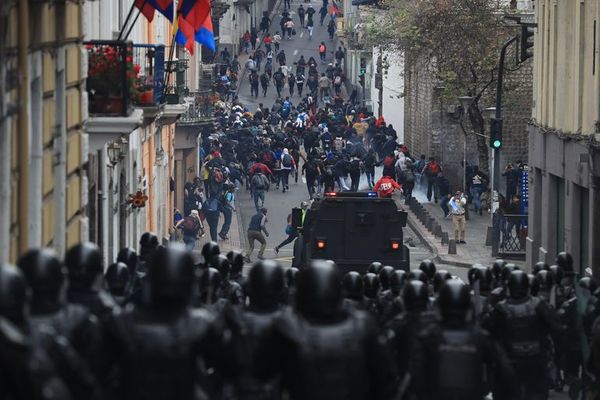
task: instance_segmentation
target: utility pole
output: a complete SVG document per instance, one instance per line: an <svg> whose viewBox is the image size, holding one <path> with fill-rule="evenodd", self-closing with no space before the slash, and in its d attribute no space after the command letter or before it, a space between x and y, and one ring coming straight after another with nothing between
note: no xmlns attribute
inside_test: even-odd
<svg viewBox="0 0 600 400"><path fill-rule="evenodd" d="M499 206L499 195L498 191L500 175L500 146L493 146L492 183L491 181L492 204L492 219L493 229L492 256L498 256L500 237L500 220L501 216L498 212ZM510 45L518 40L519 36L517 35L505 43L501 50L498 68L496 95L496 102L495 117L491 123L492 137L496 129L502 129L502 95L504 71L504 66L507 50Z"/></svg>
<svg viewBox="0 0 600 400"><path fill-rule="evenodd" d="M30 152L29 129L29 114L28 110L30 83L29 82L29 65L28 58L29 36L29 28L30 24L29 15L29 0L19 0L18 7L18 42L17 57L19 72L19 106L17 146L19 175L18 180L18 215L17 219L18 223L18 251L20 255L29 249L28 235L29 217L27 204L29 196L29 156ZM4 223L10 223L8 220Z"/></svg>

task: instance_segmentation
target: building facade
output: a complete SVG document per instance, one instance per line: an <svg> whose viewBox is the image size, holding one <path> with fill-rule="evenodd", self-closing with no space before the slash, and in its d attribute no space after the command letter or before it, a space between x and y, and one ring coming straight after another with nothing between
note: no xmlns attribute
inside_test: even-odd
<svg viewBox="0 0 600 400"><path fill-rule="evenodd" d="M534 97L532 119L529 129L529 227L527 241L527 259L529 267L539 260L553 264L557 252L568 251L573 255L576 271L582 271L589 267L594 268L594 274L600 273L600 153L600 94L599 47L597 22L600 18L600 0L581 0L576 2L548 0L537 0L536 5L537 28L535 32L534 73Z"/></svg>
<svg viewBox="0 0 600 400"><path fill-rule="evenodd" d="M87 138L82 128L87 115L87 109L83 107L85 95L86 64L82 41L82 18L83 6L81 2L19 1L9 0L0 7L0 251L0 262L15 262L19 255L31 247L51 246L61 253L69 246L87 238L88 222L86 214L87 180L85 166L87 162Z"/></svg>

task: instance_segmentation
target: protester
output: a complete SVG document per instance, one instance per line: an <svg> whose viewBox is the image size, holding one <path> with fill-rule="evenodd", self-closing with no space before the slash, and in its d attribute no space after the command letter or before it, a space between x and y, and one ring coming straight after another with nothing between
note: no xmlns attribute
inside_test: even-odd
<svg viewBox="0 0 600 400"><path fill-rule="evenodd" d="M450 214L451 214L455 230L455 237L456 243L460 243L465 244L465 209L467 202L461 191L456 191L455 195L449 200Z"/></svg>
<svg viewBox="0 0 600 400"><path fill-rule="evenodd" d="M249 249L246 255L246 262L251 262L251 258L254 248L255 241L258 241L261 245L257 255L257 258L262 260L264 252L266 248L266 238L269 234L266 228L267 218L267 209L263 207L251 218L248 228L247 235Z"/></svg>

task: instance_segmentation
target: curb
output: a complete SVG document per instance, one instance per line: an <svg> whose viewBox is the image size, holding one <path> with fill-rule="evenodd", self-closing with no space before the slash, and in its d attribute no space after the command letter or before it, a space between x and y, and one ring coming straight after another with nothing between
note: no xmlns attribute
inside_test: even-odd
<svg viewBox="0 0 600 400"><path fill-rule="evenodd" d="M448 259L439 253L437 246L428 238L424 235L422 230L423 228L419 225L419 221L415 219L416 217L413 211L409 207L408 212L408 217L407 222L410 228L416 233L419 238L425 245L433 254L432 261L443 264L450 265L457 267L466 268L471 268L472 264ZM413 197L412 201L416 201Z"/></svg>

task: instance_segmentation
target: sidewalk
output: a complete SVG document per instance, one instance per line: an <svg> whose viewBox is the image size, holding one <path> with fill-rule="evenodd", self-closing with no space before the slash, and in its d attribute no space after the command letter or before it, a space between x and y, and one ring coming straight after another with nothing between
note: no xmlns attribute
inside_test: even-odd
<svg viewBox="0 0 600 400"><path fill-rule="evenodd" d="M495 258L491 256L491 246L485 246L488 228L491 224L491 218L489 214L485 213L481 216L470 210L469 218L466 222L465 238L466 244L456 244L456 254L449 254L449 243L442 243L442 238L447 235L447 239L454 239L454 228L451 217L445 219L439 203L429 202L424 194L420 192L412 193L424 211L421 215L426 215L420 219L416 216L419 213L417 203L413 203L410 207L404 205L404 200L400 201L400 194L397 198L397 202L408 212L408 223L417 233L425 243L436 256L434 261L441 263L463 267L468 267L477 263L489 266L494 262ZM439 228L434 225L439 225Z"/></svg>

